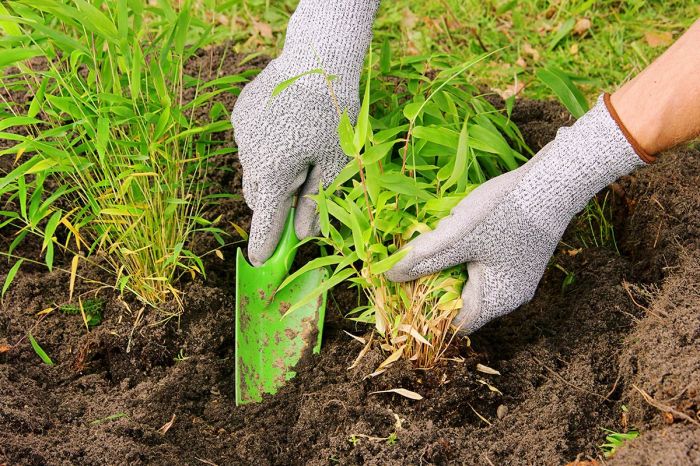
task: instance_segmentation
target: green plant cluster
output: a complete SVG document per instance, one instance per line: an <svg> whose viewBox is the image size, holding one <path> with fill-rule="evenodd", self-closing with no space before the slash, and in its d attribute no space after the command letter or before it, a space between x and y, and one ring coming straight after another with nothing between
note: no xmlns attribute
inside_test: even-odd
<svg viewBox="0 0 700 466"><path fill-rule="evenodd" d="M82 261L91 260L110 273L118 291L130 290L145 302L155 306L172 296L179 300L175 283L181 274L205 274L201 257L188 249L189 241L197 231L212 234L222 246L224 232L205 216L205 207L225 195L205 196L205 180L210 157L235 150L217 142L216 134L229 128L227 111L220 104L212 106L208 122L197 121L194 111L221 92L233 92L246 77L234 75L202 84L198 76L186 76L183 65L210 40L211 25L191 16L191 4L185 1L176 9L170 1L144 2L140 0L14 0L0 3L0 71L5 70L0 84L10 91L21 91L33 96L26 109L8 101L0 107L0 138L15 142L13 146L0 152L0 156L13 158L14 167L0 178L0 199L16 208L0 211L0 231L9 227L17 235L5 253L10 258L29 234L41 237L45 265L52 270L56 248ZM6 131L12 127L28 128L27 133ZM195 97L186 100L186 92Z"/></svg>
<svg viewBox="0 0 700 466"><path fill-rule="evenodd" d="M102 313L104 306L104 300L97 298L93 298L83 301L79 305L65 304L59 308L62 313L69 315L79 315L84 314L85 318L85 322L88 327L91 328L98 325L102 322Z"/></svg>
<svg viewBox="0 0 700 466"><path fill-rule="evenodd" d="M393 61L386 45L377 60L371 59L360 113L355 126L344 113L339 121L340 144L351 161L331 185L317 195L323 244L330 247L331 253L310 262L290 277L281 287L309 269L330 266L333 271L330 280L321 286L325 290L347 279L363 291L369 302L349 313L354 320L374 324L386 348L423 366L431 366L442 353L452 319L461 306L460 292L466 277L462 269L456 268L407 284L392 284L382 275L406 254L398 251L407 242L419 234L433 229L444 216L474 188L488 179L514 169L528 160L529 151L510 115L513 100L507 101L505 109L497 109L465 79L465 70L488 58L487 53L457 67L449 66L449 58L442 56L420 56ZM313 293L291 307L289 313L314 297Z"/></svg>

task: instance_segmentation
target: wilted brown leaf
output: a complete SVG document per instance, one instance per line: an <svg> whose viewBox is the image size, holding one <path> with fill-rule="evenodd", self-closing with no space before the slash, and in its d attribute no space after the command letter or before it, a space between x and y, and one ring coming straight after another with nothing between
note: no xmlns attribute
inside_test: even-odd
<svg viewBox="0 0 700 466"><path fill-rule="evenodd" d="M159 429L159 432L163 435L165 435L175 422L176 416L177 415L173 414L171 420L164 425Z"/></svg>
<svg viewBox="0 0 700 466"><path fill-rule="evenodd" d="M273 38L272 28L270 24L253 20L253 27L254 31L262 37L269 39Z"/></svg>
<svg viewBox="0 0 700 466"><path fill-rule="evenodd" d="M645 39L648 45L652 47L667 46L671 44L673 40L673 36L671 32L654 32L650 31L645 33Z"/></svg>
<svg viewBox="0 0 700 466"><path fill-rule="evenodd" d="M527 63L524 58L520 57L519 56L515 63L518 66L525 68L527 67Z"/></svg>
<svg viewBox="0 0 700 466"><path fill-rule="evenodd" d="M590 19L586 18L579 18L575 24L573 30L574 34L581 36L585 34L592 27L592 23Z"/></svg>
<svg viewBox="0 0 700 466"><path fill-rule="evenodd" d="M12 348L12 346L4 344L0 344L0 353L3 353L11 350Z"/></svg>
<svg viewBox="0 0 700 466"><path fill-rule="evenodd" d="M531 57L535 61L539 61L540 57L540 53L530 44L529 43L525 43L522 48L523 52Z"/></svg>
<svg viewBox="0 0 700 466"><path fill-rule="evenodd" d="M494 89L502 99L505 100L520 93L525 87L525 83L521 81L517 81L511 86L504 90L498 89Z"/></svg>
<svg viewBox="0 0 700 466"><path fill-rule="evenodd" d="M410 399L415 400L422 400L423 396L415 392L406 389L400 388L393 389L371 392L370 395L374 394L387 393L395 393Z"/></svg>

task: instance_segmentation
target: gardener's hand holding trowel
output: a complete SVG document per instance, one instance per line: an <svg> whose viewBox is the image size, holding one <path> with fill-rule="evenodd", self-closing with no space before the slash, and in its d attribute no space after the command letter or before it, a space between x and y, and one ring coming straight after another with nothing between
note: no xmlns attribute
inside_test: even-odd
<svg viewBox="0 0 700 466"><path fill-rule="evenodd" d="M295 230L300 239L319 234L315 202L305 196L317 193L321 182L327 187L349 160L340 147L338 136L339 111L346 110L354 122L359 108L359 83L363 62L372 37L372 25L380 0L301 0L289 23L283 52L252 82L244 88L236 104L231 118L243 171L243 195L253 214L247 255L254 266L260 265L272 255L280 238L294 195L299 195L295 218ZM273 91L280 83L319 68L328 75L334 76L331 88L321 73L308 73L274 98Z"/></svg>
<svg viewBox="0 0 700 466"><path fill-rule="evenodd" d="M492 319L509 312L531 299L553 252L571 218L604 186L654 159L653 154L700 134L700 81L696 78L700 65L700 56L693 48L700 40L700 21L655 63L612 96L601 97L596 106L569 128L560 130L556 138L521 168L485 183L460 203L435 231L423 234L406 246L412 249L387 275L394 281L406 281L466 262L470 278L462 294L464 305L454 324L466 331L474 331ZM283 54L243 90L232 116L244 174L243 184L245 199L254 212L248 254L254 265L264 262L275 249L294 195L299 191L301 198L295 221L296 233L302 238L317 233L315 204L302 196L317 191L320 182L328 184L348 161L339 146L337 134L337 106L355 116L358 108L358 85L363 60L371 38L371 27L379 0L301 0L290 22ZM323 76L309 73L270 102L273 89L281 82L318 67L337 77L333 82L334 99Z"/></svg>

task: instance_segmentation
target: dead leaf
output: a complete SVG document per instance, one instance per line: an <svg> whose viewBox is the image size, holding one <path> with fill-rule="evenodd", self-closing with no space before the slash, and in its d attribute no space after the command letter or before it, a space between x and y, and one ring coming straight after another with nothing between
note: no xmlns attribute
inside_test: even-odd
<svg viewBox="0 0 700 466"><path fill-rule="evenodd" d="M525 68L527 67L527 63L522 57L518 57L518 58L515 63L516 65L520 67Z"/></svg>
<svg viewBox="0 0 700 466"><path fill-rule="evenodd" d="M224 260L224 256L220 249L216 249L215 252L215 254L219 259Z"/></svg>
<svg viewBox="0 0 700 466"><path fill-rule="evenodd" d="M570 54L573 55L577 55L579 51L579 47L577 43L575 43L571 45L570 50Z"/></svg>
<svg viewBox="0 0 700 466"><path fill-rule="evenodd" d="M600 463L595 460L577 460L567 464L566 466L600 466Z"/></svg>
<svg viewBox="0 0 700 466"><path fill-rule="evenodd" d="M354 335L344 330L343 330L346 334L362 344L366 344L366 340L363 338L359 336Z"/></svg>
<svg viewBox="0 0 700 466"><path fill-rule="evenodd" d="M494 375L501 375L500 372L487 366L481 364L477 364L476 366L476 370L487 374Z"/></svg>
<svg viewBox="0 0 700 466"><path fill-rule="evenodd" d="M402 26L408 30L413 30L418 21L418 16L413 13L407 6L403 11L403 17L401 21Z"/></svg>
<svg viewBox="0 0 700 466"><path fill-rule="evenodd" d="M574 26L573 30L573 34L581 36L588 32L588 30L592 27L592 23L590 19L586 18L581 18L577 20Z"/></svg>
<svg viewBox="0 0 700 466"><path fill-rule="evenodd" d="M672 413L668 412L662 412L662 416L665 423L669 425L673 424L674 420L674 417Z"/></svg>
<svg viewBox="0 0 700 466"><path fill-rule="evenodd" d="M0 346L0 353L2 353L10 351L13 347L9 345L3 344L1 345Z"/></svg>
<svg viewBox="0 0 700 466"><path fill-rule="evenodd" d="M540 59L540 54L531 44L527 43L526 42L523 46L523 52L528 55L531 56L534 61L539 61Z"/></svg>
<svg viewBox="0 0 700 466"><path fill-rule="evenodd" d="M397 349L378 366L377 370L385 369L390 365L400 359L400 358L403 354L405 347L405 345Z"/></svg>
<svg viewBox="0 0 700 466"><path fill-rule="evenodd" d="M519 94L525 87L524 82L520 81L516 81L513 85L508 88L504 90L498 89L494 89L504 101L511 97Z"/></svg>
<svg viewBox="0 0 700 466"><path fill-rule="evenodd" d="M415 392L406 389L400 388L393 389L371 392L370 395L374 394L387 393L395 393L410 399L415 400L422 400L423 396Z"/></svg>
<svg viewBox="0 0 700 466"><path fill-rule="evenodd" d="M273 38L272 28L270 24L253 20L253 27L254 31L262 37L269 39Z"/></svg>
<svg viewBox="0 0 700 466"><path fill-rule="evenodd" d="M159 429L159 432L163 435L165 435L175 422L176 416L177 415L173 414L171 420L164 425Z"/></svg>
<svg viewBox="0 0 700 466"><path fill-rule="evenodd" d="M648 45L652 47L667 46L671 44L673 40L673 36L671 32L651 32L645 32L645 39Z"/></svg>

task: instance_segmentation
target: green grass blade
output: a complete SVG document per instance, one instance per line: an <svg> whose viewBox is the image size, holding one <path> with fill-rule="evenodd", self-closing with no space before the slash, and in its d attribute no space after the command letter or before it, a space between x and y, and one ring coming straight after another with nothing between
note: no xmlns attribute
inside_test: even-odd
<svg viewBox="0 0 700 466"><path fill-rule="evenodd" d="M44 363L50 366L54 366L54 362L52 360L39 344L30 332L28 336L31 346L36 353L41 359Z"/></svg>

